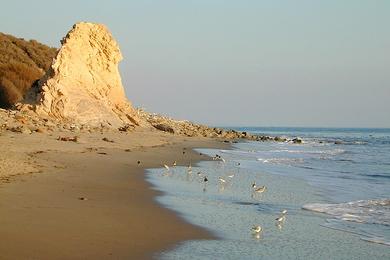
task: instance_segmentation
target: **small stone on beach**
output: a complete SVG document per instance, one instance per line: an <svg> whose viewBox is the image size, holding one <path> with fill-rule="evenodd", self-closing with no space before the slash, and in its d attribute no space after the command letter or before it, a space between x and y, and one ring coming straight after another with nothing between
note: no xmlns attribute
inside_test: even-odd
<svg viewBox="0 0 390 260"><path fill-rule="evenodd" d="M78 141L78 137L77 136L71 137L63 137L59 136L57 139L57 140L62 141L67 141L76 142Z"/></svg>
<svg viewBox="0 0 390 260"><path fill-rule="evenodd" d="M104 141L114 143L114 141L109 139L105 137L101 139Z"/></svg>

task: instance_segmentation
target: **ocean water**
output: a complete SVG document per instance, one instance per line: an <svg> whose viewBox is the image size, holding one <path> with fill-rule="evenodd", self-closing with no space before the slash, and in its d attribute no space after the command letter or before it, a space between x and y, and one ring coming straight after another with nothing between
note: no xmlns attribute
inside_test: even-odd
<svg viewBox="0 0 390 260"><path fill-rule="evenodd" d="M223 159L192 165L191 170L186 167L175 167L168 171L164 169L150 169L146 178L156 189L164 191L164 195L157 198L158 202L175 211L188 221L207 229L216 235L218 239L210 240L187 241L170 250L159 255L161 259L309 259L315 257L319 259L390 259L390 129L336 129L314 128L237 128L237 130L264 135L302 138L303 144L295 144L291 142L244 142L235 144L232 150L201 149L200 152L213 156L220 155ZM266 186L266 192L259 194L254 192L252 186L255 181L257 187ZM283 209L288 210L285 220L279 223L275 220ZM250 229L255 225L261 225L262 233L254 234ZM205 176L209 182L204 182Z"/></svg>

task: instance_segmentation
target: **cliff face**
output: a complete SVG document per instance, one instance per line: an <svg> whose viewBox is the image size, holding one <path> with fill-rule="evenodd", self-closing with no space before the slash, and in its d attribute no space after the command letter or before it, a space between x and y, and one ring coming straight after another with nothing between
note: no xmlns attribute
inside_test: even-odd
<svg viewBox="0 0 390 260"><path fill-rule="evenodd" d="M34 100L37 114L46 115L57 119L73 121L83 124L96 125L105 124L115 127L125 124L138 125L138 120L130 103L125 96L117 64L123 59L118 45L105 25L81 22L76 24L61 41L62 45L46 74L39 82L37 88L31 90L29 98Z"/></svg>

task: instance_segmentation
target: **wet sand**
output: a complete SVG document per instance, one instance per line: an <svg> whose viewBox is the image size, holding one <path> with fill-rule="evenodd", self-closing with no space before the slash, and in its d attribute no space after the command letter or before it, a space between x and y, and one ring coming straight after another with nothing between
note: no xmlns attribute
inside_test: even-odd
<svg viewBox="0 0 390 260"><path fill-rule="evenodd" d="M27 159L22 162L15 176L6 176L7 167L0 168L2 179L0 183L0 259L150 259L160 252L170 248L182 241L192 239L209 239L213 236L205 230L187 223L173 212L158 205L153 199L160 193L151 188L144 178L144 169L160 167L164 164L172 165L175 160L180 165L185 165L210 158L190 150L197 147L227 147L223 142L204 138L184 138L158 132L143 131L126 135L109 133L101 134L82 134L78 143L57 141L57 136L71 133L23 135L17 134L3 134L0 139L2 153L12 152ZM103 136L114 142L102 141ZM30 168L23 171L26 161Z"/></svg>

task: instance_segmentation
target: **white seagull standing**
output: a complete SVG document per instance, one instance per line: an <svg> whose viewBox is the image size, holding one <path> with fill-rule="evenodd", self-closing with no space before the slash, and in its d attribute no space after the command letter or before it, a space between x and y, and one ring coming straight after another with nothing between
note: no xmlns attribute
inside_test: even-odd
<svg viewBox="0 0 390 260"><path fill-rule="evenodd" d="M254 225L251 229L253 233L258 234L262 232L262 227L259 225Z"/></svg>
<svg viewBox="0 0 390 260"><path fill-rule="evenodd" d="M218 178L218 179L222 184L227 182L226 181L226 180L221 177Z"/></svg>
<svg viewBox="0 0 390 260"><path fill-rule="evenodd" d="M164 166L166 170L162 175L166 177L169 176L170 176L171 172L170 171L170 167L168 165L164 164Z"/></svg>
<svg viewBox="0 0 390 260"><path fill-rule="evenodd" d="M286 221L286 216L284 215L283 215L279 216L279 217L275 219L279 225L283 223L284 223L285 219Z"/></svg>
<svg viewBox="0 0 390 260"><path fill-rule="evenodd" d="M284 223L286 219L287 210L285 209L283 210L282 210L279 216L275 219L276 221L276 226L280 229L282 229Z"/></svg>
<svg viewBox="0 0 390 260"><path fill-rule="evenodd" d="M266 186L263 185L263 186L257 188L255 187L254 191L257 193L262 193L266 191L267 190Z"/></svg>

